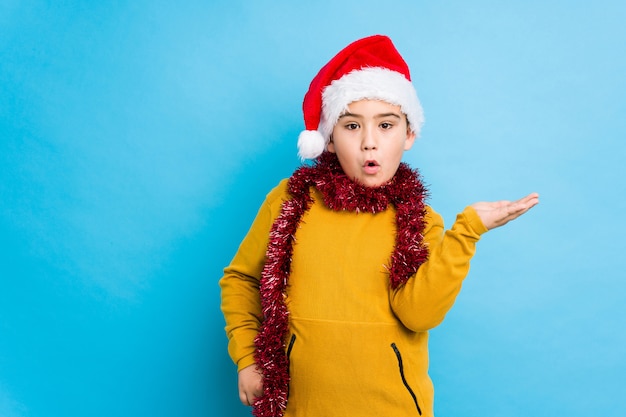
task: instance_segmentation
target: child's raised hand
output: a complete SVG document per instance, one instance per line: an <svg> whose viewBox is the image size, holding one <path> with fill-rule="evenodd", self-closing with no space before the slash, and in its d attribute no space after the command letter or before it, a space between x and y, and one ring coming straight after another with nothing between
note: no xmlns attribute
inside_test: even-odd
<svg viewBox="0 0 626 417"><path fill-rule="evenodd" d="M255 399L263 394L263 384L262 375L259 369L255 365L251 365L238 372L238 384L240 401L245 405L252 406Z"/></svg>
<svg viewBox="0 0 626 417"><path fill-rule="evenodd" d="M476 211L486 228L490 230L503 225L527 212L539 202L539 195L536 193L532 193L514 202L507 201L487 202L478 202L471 205Z"/></svg>

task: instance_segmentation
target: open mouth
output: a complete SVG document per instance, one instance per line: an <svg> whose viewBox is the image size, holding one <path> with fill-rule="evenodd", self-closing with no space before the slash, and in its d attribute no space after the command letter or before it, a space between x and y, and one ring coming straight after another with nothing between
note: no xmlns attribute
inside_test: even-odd
<svg viewBox="0 0 626 417"><path fill-rule="evenodd" d="M377 174L380 169L380 167L378 163L374 160L369 160L364 162L364 170L366 174L372 175Z"/></svg>

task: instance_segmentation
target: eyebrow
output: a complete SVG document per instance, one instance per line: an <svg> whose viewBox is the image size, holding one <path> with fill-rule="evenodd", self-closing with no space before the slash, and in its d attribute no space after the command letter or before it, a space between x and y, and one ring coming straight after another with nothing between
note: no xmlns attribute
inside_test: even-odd
<svg viewBox="0 0 626 417"><path fill-rule="evenodd" d="M401 116L396 113L392 112L388 113L384 113L375 115L374 118L379 118L394 117L400 119L401 119ZM346 112L339 116L339 119L346 117L363 118L363 116L361 115L348 112Z"/></svg>

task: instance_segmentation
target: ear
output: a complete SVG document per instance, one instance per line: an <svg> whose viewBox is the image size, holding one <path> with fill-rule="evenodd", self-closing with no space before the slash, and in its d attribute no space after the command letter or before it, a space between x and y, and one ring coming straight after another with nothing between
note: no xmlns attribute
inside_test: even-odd
<svg viewBox="0 0 626 417"><path fill-rule="evenodd" d="M334 143L332 135L331 135L329 139L329 141L327 145L327 151L332 153L336 153L335 146L334 148Z"/></svg>
<svg viewBox="0 0 626 417"><path fill-rule="evenodd" d="M407 136L405 140L404 149L406 151L410 150L415 142L416 136L415 132L414 132L409 128L407 128Z"/></svg>

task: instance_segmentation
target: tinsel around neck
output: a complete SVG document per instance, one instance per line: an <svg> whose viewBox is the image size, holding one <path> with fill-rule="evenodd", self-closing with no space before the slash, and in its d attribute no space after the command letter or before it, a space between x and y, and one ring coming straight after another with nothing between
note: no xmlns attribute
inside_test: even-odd
<svg viewBox="0 0 626 417"><path fill-rule="evenodd" d="M423 203L426 192L420 180L418 172L409 168L407 164L401 163L394 177L387 183L377 187L369 187L356 182L345 174L335 154L326 152L321 155L313 166L299 168L292 176L289 181L289 192L293 197L298 198L304 193L308 194L309 187L313 186L321 192L326 206L335 211L367 212L376 213L386 210L389 204L396 206L416 199Z"/></svg>
<svg viewBox="0 0 626 417"><path fill-rule="evenodd" d="M289 326L289 313L285 301L290 272L294 238L302 217L313 202L310 192L311 187L315 187L322 195L324 204L333 211L340 211L380 213L392 205L396 211L396 237L388 268L390 289L395 289L406 283L428 256L427 248L423 243L426 210L425 203L427 192L421 181L418 172L401 163L394 177L387 183L378 187L368 187L356 182L345 175L335 154L324 152L313 165L299 167L289 179L288 190L291 198L283 202L280 214L273 223L270 233L265 264L260 283L260 296L264 319L255 341L256 349L256 362L263 375L264 393L254 402L253 414L257 417L281 417L287 405L289 378L289 365L285 350Z"/></svg>

